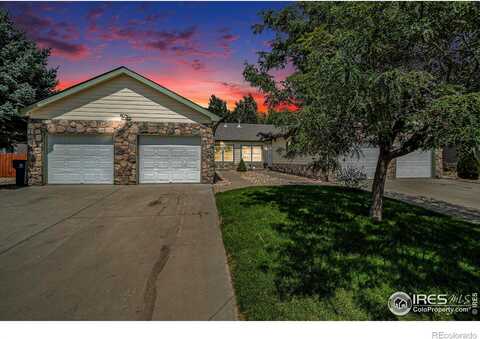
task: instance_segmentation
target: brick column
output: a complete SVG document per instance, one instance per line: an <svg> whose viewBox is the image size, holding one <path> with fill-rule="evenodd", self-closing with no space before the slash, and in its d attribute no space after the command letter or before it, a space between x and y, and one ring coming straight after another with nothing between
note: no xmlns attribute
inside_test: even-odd
<svg viewBox="0 0 480 339"><path fill-rule="evenodd" d="M28 147L27 162L27 166L28 174L27 172L28 182L29 185L41 185L44 183L43 162L45 142L45 134L43 130L43 126L42 122L32 120L28 122L27 133Z"/></svg>
<svg viewBox="0 0 480 339"><path fill-rule="evenodd" d="M215 171L214 140L212 130L211 128L205 128L201 130L201 176L201 182L211 184L214 180Z"/></svg>
<svg viewBox="0 0 480 339"><path fill-rule="evenodd" d="M114 168L115 173L114 178L114 183L124 185L133 184L137 184L137 155L138 125L134 123L127 122L116 130L114 136L114 146L115 150L114 157Z"/></svg>

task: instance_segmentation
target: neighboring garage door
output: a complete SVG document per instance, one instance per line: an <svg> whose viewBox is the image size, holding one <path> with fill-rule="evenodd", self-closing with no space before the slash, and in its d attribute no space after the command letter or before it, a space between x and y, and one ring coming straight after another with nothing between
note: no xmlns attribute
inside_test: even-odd
<svg viewBox="0 0 480 339"><path fill-rule="evenodd" d="M48 135L47 167L48 183L53 184L113 184L114 166L114 150L112 136L66 136Z"/></svg>
<svg viewBox="0 0 480 339"><path fill-rule="evenodd" d="M139 141L139 183L200 183L201 161L201 141L199 137L170 137L148 136L140 136Z"/></svg>
<svg viewBox="0 0 480 339"><path fill-rule="evenodd" d="M397 159L396 172L396 178L427 178L431 177L432 173L432 151L416 151L401 157Z"/></svg>
<svg viewBox="0 0 480 339"><path fill-rule="evenodd" d="M377 162L378 160L379 152L378 148L369 147L361 148L361 153L359 156L353 155L344 159L342 158L340 162L343 168L348 167L352 167L356 168L360 170L367 175L368 178L373 178L375 174Z"/></svg>

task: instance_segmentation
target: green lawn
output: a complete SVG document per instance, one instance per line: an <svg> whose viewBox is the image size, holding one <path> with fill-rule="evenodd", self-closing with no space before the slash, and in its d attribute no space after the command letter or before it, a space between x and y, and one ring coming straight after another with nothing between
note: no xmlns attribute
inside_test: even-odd
<svg viewBox="0 0 480 339"><path fill-rule="evenodd" d="M285 186L281 187L253 187L216 194L217 204L221 218L223 236L232 271L237 300L242 316L251 320L387 320L397 319L386 307L388 298L395 290L410 293L477 293L480 285L480 227L410 205L392 200L385 201L384 223L373 224L368 217L370 195L365 192L332 187L312 186ZM472 315L421 315L411 313L398 319L472 319Z"/></svg>

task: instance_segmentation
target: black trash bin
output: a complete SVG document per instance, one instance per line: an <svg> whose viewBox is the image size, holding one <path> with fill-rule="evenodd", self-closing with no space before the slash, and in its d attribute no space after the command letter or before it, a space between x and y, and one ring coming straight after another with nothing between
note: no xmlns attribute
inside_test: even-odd
<svg viewBox="0 0 480 339"><path fill-rule="evenodd" d="M25 186L26 178L26 160L12 160L12 164L16 171L16 185L19 186Z"/></svg>

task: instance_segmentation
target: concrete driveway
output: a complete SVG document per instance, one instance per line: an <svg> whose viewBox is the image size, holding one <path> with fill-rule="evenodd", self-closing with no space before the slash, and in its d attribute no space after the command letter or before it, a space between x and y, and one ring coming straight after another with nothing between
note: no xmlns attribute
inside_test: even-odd
<svg viewBox="0 0 480 339"><path fill-rule="evenodd" d="M451 204L480 210L480 182L446 179L397 179L387 181L386 186L386 191L396 192L412 196L421 196L447 202L447 203Z"/></svg>
<svg viewBox="0 0 480 339"><path fill-rule="evenodd" d="M235 301L219 226L216 208L210 185L90 186L52 186L0 191L0 320L209 320L234 320L236 316Z"/></svg>

